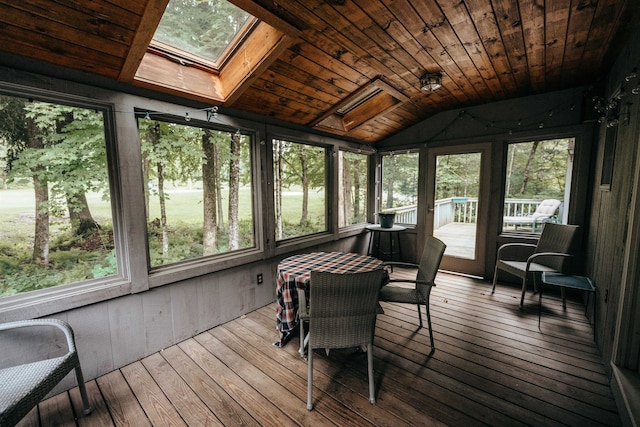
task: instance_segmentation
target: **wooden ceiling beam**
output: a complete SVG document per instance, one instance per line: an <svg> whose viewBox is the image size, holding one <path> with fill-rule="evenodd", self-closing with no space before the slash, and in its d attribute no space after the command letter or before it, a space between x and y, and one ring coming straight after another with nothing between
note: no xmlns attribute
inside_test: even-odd
<svg viewBox="0 0 640 427"><path fill-rule="evenodd" d="M119 74L118 80L129 83L133 81L137 71L141 64L150 43L167 6L169 0L148 0L145 8L135 32L135 34L129 46L129 50L124 59L124 62Z"/></svg>

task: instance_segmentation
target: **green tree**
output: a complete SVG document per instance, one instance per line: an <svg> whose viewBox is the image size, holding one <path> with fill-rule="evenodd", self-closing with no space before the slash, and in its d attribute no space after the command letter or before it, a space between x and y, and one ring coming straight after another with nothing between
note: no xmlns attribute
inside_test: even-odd
<svg viewBox="0 0 640 427"><path fill-rule="evenodd" d="M218 214L217 209L218 195L221 189L218 187L219 179L219 167L217 166L218 152L214 132L209 129L203 131L202 144L204 156L202 166L203 196L203 255L212 254L217 250L218 246L217 232L218 226Z"/></svg>
<svg viewBox="0 0 640 427"><path fill-rule="evenodd" d="M106 152L104 148L103 114L90 110L59 106L51 104L39 104L35 110L40 123L55 122L56 131L50 135L50 142L47 156L53 155L57 158L55 174L52 178L51 194L55 202L52 208L59 212L65 205L77 235L83 235L92 230L99 228L99 224L94 220L89 208L86 196L87 192L99 192L108 193L108 188Z"/></svg>
<svg viewBox="0 0 640 427"><path fill-rule="evenodd" d="M481 156L479 153L468 153L464 154L443 155L437 157L436 182L436 199L440 199L454 197L477 197L479 186L479 176Z"/></svg>
<svg viewBox="0 0 640 427"><path fill-rule="evenodd" d="M155 178L157 182L157 191L160 207L160 218L155 221L161 232L162 238L162 256L166 258L169 254L169 229L167 224L166 203L169 197L165 189L168 182L178 182L182 183L200 178L203 158L202 143L202 131L198 128L160 121L151 121L140 126L143 161L153 165L156 169L149 168L149 183Z"/></svg>
<svg viewBox="0 0 640 427"><path fill-rule="evenodd" d="M284 223L282 217L283 202L282 193L284 189L299 186L303 193L299 226L312 228L308 215L309 193L312 189L322 189L326 186L325 155L325 149L320 147L280 140L274 140L273 144L274 166L276 225L276 234L278 239L284 238Z"/></svg>
<svg viewBox="0 0 640 427"><path fill-rule="evenodd" d="M235 250L239 248L239 225L238 221L239 209L240 164L241 156L241 133L238 131L231 135L230 141L229 180L229 206L228 213L229 217L228 221L229 227L229 250Z"/></svg>
<svg viewBox="0 0 640 427"><path fill-rule="evenodd" d="M6 162L11 180L29 176L33 180L36 208L33 259L35 263L47 265L49 261L49 218L51 214L61 215L67 210L78 235L98 226L91 215L86 198L87 191L106 191L107 179L106 157L104 143L103 119L100 113L84 109L41 102L33 102L13 97L1 97L0 102L0 136L6 144Z"/></svg>
<svg viewBox="0 0 640 427"><path fill-rule="evenodd" d="M249 17L249 14L225 0L170 0L154 38L155 39L186 52L192 53L208 61L214 61L219 58Z"/></svg>
<svg viewBox="0 0 640 427"><path fill-rule="evenodd" d="M569 153L573 150L574 139L562 139L535 141L509 144L507 156L507 175L505 197L510 198L516 197L530 199L553 198L564 199L564 194Z"/></svg>
<svg viewBox="0 0 640 427"><path fill-rule="evenodd" d="M398 207L415 204L417 200L418 172L418 153L393 154L383 156L382 163L382 181L383 201L381 208L389 208Z"/></svg>

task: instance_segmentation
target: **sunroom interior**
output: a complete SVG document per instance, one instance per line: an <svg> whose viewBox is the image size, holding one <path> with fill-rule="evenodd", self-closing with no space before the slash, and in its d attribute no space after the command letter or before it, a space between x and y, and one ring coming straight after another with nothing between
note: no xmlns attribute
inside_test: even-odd
<svg viewBox="0 0 640 427"><path fill-rule="evenodd" d="M640 5L631 0L545 2L535 1L330 1L256 0L34 1L18 3L0 0L0 159L2 163L0 322L50 317L67 321L74 329L85 381L92 381L216 327L274 307L277 264L289 255L320 251L369 253L371 234L366 227L379 221L378 213L391 209L401 227L402 260L416 262L427 236L434 235L450 243L441 264L447 282L466 281L486 292L493 277L497 248L507 242L535 243L544 224L503 219L530 215L543 200L558 199L552 221L580 226L580 242L571 265L573 274L589 277L598 288L594 300L581 299L616 407L611 424L636 425L640 419L640 263L640 25ZM26 335L2 337L3 366L51 353L51 349L25 350ZM68 233L85 219L73 203L91 208L88 230ZM517 279L499 276L503 292L519 292ZM55 388L51 396L76 387L71 375ZM196 44L207 46L222 42L216 53L188 51ZM77 268L65 275L55 267L70 257ZM447 180L464 172L473 176L462 185L449 185ZM531 198L522 191L527 181L542 188ZM535 168L515 160L539 159ZM80 259L73 242L90 253ZM542 182L561 182L553 193ZM214 8L227 19L211 21ZM26 213L18 200L29 193ZM273 333L265 342L277 340L273 308ZM535 299L524 310L538 310ZM521 181L510 180L520 168Z"/></svg>

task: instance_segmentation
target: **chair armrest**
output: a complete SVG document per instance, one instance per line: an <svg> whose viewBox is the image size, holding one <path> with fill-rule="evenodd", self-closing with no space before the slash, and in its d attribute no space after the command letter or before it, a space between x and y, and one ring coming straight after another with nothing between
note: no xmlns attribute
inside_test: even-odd
<svg viewBox="0 0 640 427"><path fill-rule="evenodd" d="M390 279L387 283L387 284L392 283L412 283L416 285L423 285L435 287L437 285L435 284L436 283L419 280L405 279Z"/></svg>
<svg viewBox="0 0 640 427"><path fill-rule="evenodd" d="M67 342L69 353L74 353L76 351L73 331L68 323L57 319L34 319L32 320L28 320L16 321L4 323L0 323L0 331L20 328L24 327L43 326L51 326L60 329L65 335Z"/></svg>
<svg viewBox="0 0 640 427"><path fill-rule="evenodd" d="M532 262L534 262L537 258L544 257L565 257L569 258L574 256L571 254L564 253L548 252L539 252L530 256L527 260L527 271L529 266Z"/></svg>
<svg viewBox="0 0 640 427"><path fill-rule="evenodd" d="M514 249L529 248L527 249L535 250L536 246L535 244L521 243L508 243L500 246L497 253L497 259L500 260L503 258L501 256L504 251L508 251Z"/></svg>
<svg viewBox="0 0 640 427"><path fill-rule="evenodd" d="M419 265L414 263L403 262L399 261L387 261L382 263L383 267L387 266L396 267L415 268L419 268Z"/></svg>
<svg viewBox="0 0 640 427"><path fill-rule="evenodd" d="M562 253L548 252L540 252L534 254L527 259L526 267L525 268L525 272L528 274L530 267L530 266L537 258L544 257L562 257L569 258L574 256L571 254Z"/></svg>

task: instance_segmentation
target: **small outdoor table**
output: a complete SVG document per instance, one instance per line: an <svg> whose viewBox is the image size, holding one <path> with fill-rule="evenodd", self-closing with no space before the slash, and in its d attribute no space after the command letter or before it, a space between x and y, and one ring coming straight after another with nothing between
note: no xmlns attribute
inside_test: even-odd
<svg viewBox="0 0 640 427"><path fill-rule="evenodd" d="M368 255L376 257L384 261L394 261L394 256L397 252L399 258L395 261L403 261L400 240L400 232L406 230L406 227L396 225L386 228L379 225L369 225L365 227L371 234L369 242ZM389 251L380 251L381 238L381 234L386 234L388 237Z"/></svg>
<svg viewBox="0 0 640 427"><path fill-rule="evenodd" d="M538 327L540 327L540 322L542 307L543 284L552 285L567 289L574 289L588 292L588 296L585 308L585 317L586 315L591 294L596 294L596 287L588 277L564 274L553 272L542 272L542 282L539 287L539 318ZM594 342L596 338L595 324L596 326L596 306L597 298L594 298L593 307L593 318Z"/></svg>

